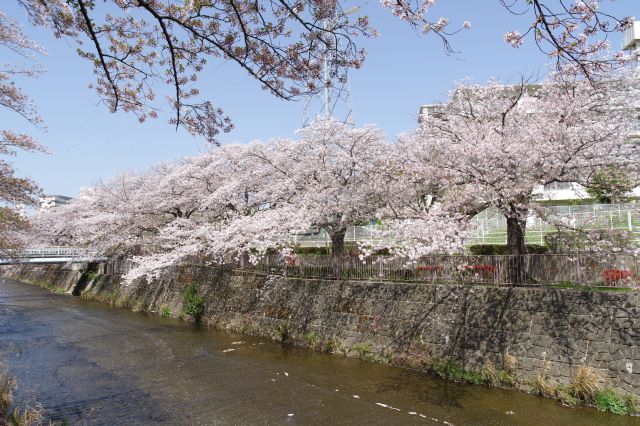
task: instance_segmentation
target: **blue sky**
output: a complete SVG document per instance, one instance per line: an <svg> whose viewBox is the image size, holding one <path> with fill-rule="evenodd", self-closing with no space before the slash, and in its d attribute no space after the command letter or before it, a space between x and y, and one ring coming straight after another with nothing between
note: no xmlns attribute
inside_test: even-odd
<svg viewBox="0 0 640 426"><path fill-rule="evenodd" d="M19 83L31 95L48 129L43 133L15 115L0 112L3 127L30 133L47 146L51 154L22 154L14 161L20 175L32 176L47 193L76 196L80 187L90 185L124 170L145 168L153 164L202 151L204 142L170 126L165 115L140 125L134 115L122 113L111 114L88 86L94 78L91 65L77 56L73 42L54 38L45 30L31 28L15 1L8 0L1 9L23 24L24 31L47 49L48 55L40 61L48 72L37 79ZM455 81L470 77L480 82L492 77L514 81L522 75L544 74L546 60L529 39L521 49L513 49L503 42L504 33L513 29L525 30L530 15L512 16L495 0L441 0L432 11L432 17L446 16L459 27L465 19L472 23L472 29L461 32L451 38L456 55L446 55L437 37L418 36L407 26L380 8L379 1L357 2L381 34L379 38L359 41L368 50L368 58L363 68L350 74L355 116L357 125L373 123L381 127L390 138L415 126L419 105L444 99ZM233 119L236 129L222 137L223 142L247 142L251 140L292 135L302 122L303 102L282 102L265 91L232 63L212 59L199 84L201 93L218 105ZM618 0L613 2L603 1L603 8L617 16L640 15L640 2L636 0ZM611 38L616 49L620 43L620 35Z"/></svg>

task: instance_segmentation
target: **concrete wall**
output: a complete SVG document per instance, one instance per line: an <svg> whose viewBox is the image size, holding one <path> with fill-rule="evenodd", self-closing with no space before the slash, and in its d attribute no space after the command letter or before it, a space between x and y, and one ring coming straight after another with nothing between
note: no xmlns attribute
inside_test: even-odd
<svg viewBox="0 0 640 426"><path fill-rule="evenodd" d="M123 287L118 276L102 275L85 285L82 296L125 305L141 310L159 311L166 305L174 317L181 313L184 287L195 282L205 299L206 310L203 320L211 325L361 357L417 368L427 367L435 360L453 360L468 370L480 370L488 361L497 366L505 365L506 354L517 360L517 376L533 380L547 362L551 381L568 384L579 366L585 365L599 369L612 387L640 396L640 352L638 348L640 325L638 321L639 293L589 292L557 289L507 288L476 286L325 281L251 275L200 267L183 267L164 276L152 285L142 282ZM66 270L59 266L31 266L4 271L8 275L27 282L52 284L69 292L75 281L79 281L78 271Z"/></svg>

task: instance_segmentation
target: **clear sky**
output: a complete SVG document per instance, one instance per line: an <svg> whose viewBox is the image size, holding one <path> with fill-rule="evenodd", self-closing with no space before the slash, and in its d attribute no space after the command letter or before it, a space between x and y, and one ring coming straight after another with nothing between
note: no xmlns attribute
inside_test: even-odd
<svg viewBox="0 0 640 426"><path fill-rule="evenodd" d="M45 30L31 28L16 0L4 0L1 9L23 24L24 31L47 49L49 55L40 61L48 72L36 80L20 81L21 86L32 96L47 127L43 133L15 115L0 111L1 127L26 132L38 138L52 154L21 154L15 162L20 174L33 177L46 193L76 196L80 187L90 185L124 170L145 168L155 163L194 154L204 149L203 141L169 125L166 115L140 125L134 115L122 113L111 114L88 86L94 79L91 65L77 56L73 42L55 38ZM510 14L495 0L441 0L431 13L434 19L444 15L456 26L469 19L473 27L452 37L452 44L459 54L446 56L438 37L417 35L405 24L380 7L378 1L369 0L357 3L382 35L378 39L360 40L360 45L368 50L368 58L363 68L349 73L357 125L372 123L381 127L390 138L415 126L420 105L443 100L455 81L470 77L481 83L492 77L514 81L522 75L544 74L547 58L537 50L530 39L519 50L508 47L503 40L504 33L514 29L525 31L531 15L515 16ZM303 102L282 102L261 89L259 84L248 77L235 64L213 59L203 73L199 86L202 94L224 109L237 127L230 133L222 136L223 142L247 142L251 140L292 135L302 122ZM603 8L617 16L640 15L640 1L636 0L603 1ZM611 37L614 47L619 48L621 36Z"/></svg>

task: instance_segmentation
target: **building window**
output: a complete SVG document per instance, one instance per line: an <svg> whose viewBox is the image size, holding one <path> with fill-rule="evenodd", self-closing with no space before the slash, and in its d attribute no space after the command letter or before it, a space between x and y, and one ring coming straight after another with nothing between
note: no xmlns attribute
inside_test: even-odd
<svg viewBox="0 0 640 426"><path fill-rule="evenodd" d="M554 182L544 185L544 190L547 191L571 190L573 187L571 182Z"/></svg>

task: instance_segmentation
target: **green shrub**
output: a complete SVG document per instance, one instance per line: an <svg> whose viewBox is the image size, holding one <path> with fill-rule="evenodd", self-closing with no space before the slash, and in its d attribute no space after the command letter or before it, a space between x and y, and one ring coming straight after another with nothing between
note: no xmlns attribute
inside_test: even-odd
<svg viewBox="0 0 640 426"><path fill-rule="evenodd" d="M529 244L527 245L526 246L527 252L530 254L546 254L548 251L548 247L544 245L538 244Z"/></svg>
<svg viewBox="0 0 640 426"><path fill-rule="evenodd" d="M327 255L330 253L330 249L327 247L297 247L293 250L295 254L304 255Z"/></svg>
<svg viewBox="0 0 640 426"><path fill-rule="evenodd" d="M468 247L469 251L474 255L504 255L508 254L508 249L507 245L499 244L480 244L476 245L472 245ZM548 249L545 245L533 244L527 244L526 247L528 254L543 254L547 253Z"/></svg>
<svg viewBox="0 0 640 426"><path fill-rule="evenodd" d="M336 347L336 342L332 339L330 339L326 341L324 345L324 349L325 351L330 353L333 352Z"/></svg>
<svg viewBox="0 0 640 426"><path fill-rule="evenodd" d="M344 247L344 255L347 256L358 256L360 252L360 250L356 242L345 242Z"/></svg>
<svg viewBox="0 0 640 426"><path fill-rule="evenodd" d="M627 414L628 410L627 403L618 393L613 390L600 391L596 396L595 404L597 409L604 412L610 412L615 414L622 415Z"/></svg>
<svg viewBox="0 0 640 426"><path fill-rule="evenodd" d="M356 352L359 359L370 361L374 360L373 352L373 348L370 342L362 342L352 346L349 350L349 352Z"/></svg>
<svg viewBox="0 0 640 426"><path fill-rule="evenodd" d="M169 318L171 315L171 310L168 305L163 305L161 309L161 317L164 318Z"/></svg>
<svg viewBox="0 0 640 426"><path fill-rule="evenodd" d="M483 373L476 373L466 370L453 361L449 360L448 361L442 360L437 360L433 362L432 367L433 371L439 376L445 380L463 383L482 384L486 383L486 377L483 377Z"/></svg>
<svg viewBox="0 0 640 426"><path fill-rule="evenodd" d="M311 346L315 346L319 338L318 334L314 332L308 332L303 335L303 338L308 345Z"/></svg>
<svg viewBox="0 0 640 426"><path fill-rule="evenodd" d="M97 272L91 271L86 273L87 279L89 281L93 281L99 274Z"/></svg>
<svg viewBox="0 0 640 426"><path fill-rule="evenodd" d="M184 292L184 296L183 313L188 316L192 317L196 323L199 323L204 312L204 301L202 297L198 293L197 286L193 283L186 287Z"/></svg>

